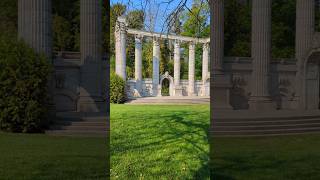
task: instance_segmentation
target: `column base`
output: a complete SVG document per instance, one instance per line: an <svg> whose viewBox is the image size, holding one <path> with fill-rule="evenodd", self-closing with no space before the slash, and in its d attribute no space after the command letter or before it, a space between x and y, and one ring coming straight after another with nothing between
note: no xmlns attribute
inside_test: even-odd
<svg viewBox="0 0 320 180"><path fill-rule="evenodd" d="M216 74L218 75L213 75L213 76L210 83L212 83L211 87L210 87L212 94L210 92L211 109L223 109L232 110L233 108L230 104L230 96L231 80L230 76L221 74Z"/></svg>
<svg viewBox="0 0 320 180"><path fill-rule="evenodd" d="M277 108L276 109L276 104L268 97L251 97L249 101L249 109L252 110L257 111L276 110Z"/></svg>
<svg viewBox="0 0 320 180"><path fill-rule="evenodd" d="M175 86L174 92L174 96L183 96L183 90L182 86L178 85L179 86Z"/></svg>

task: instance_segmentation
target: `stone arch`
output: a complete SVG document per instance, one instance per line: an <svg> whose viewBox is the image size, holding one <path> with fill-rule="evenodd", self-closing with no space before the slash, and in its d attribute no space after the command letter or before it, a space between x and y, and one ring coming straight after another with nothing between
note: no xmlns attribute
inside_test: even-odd
<svg viewBox="0 0 320 180"><path fill-rule="evenodd" d="M303 69L302 78L301 77L302 83L302 89L301 96L302 94L301 103L304 109L319 109L320 102L319 98L320 98L319 94L320 90L320 78L319 74L320 66L320 48L316 48L312 50L311 50L306 57L301 68Z"/></svg>
<svg viewBox="0 0 320 180"><path fill-rule="evenodd" d="M160 82L158 86L158 96L162 96L161 93L163 80L165 79L169 80L169 92L170 96L173 96L174 86L174 80L172 76L170 76L168 72L165 72L165 74L161 75L160 80Z"/></svg>
<svg viewBox="0 0 320 180"><path fill-rule="evenodd" d="M57 109L55 110L58 112L73 111L77 111L77 106L78 96L71 91L70 90L62 89L63 90L59 90L54 93L54 101Z"/></svg>

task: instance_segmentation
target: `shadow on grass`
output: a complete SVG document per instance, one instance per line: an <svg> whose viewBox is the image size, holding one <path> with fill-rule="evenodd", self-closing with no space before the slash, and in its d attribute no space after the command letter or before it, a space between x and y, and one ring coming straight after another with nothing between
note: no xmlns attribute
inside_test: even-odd
<svg viewBox="0 0 320 180"><path fill-rule="evenodd" d="M128 129L127 133L131 133L132 139L138 143L128 143L128 140L125 135L116 138L119 139L113 143L112 147L122 147L119 149L112 149L111 155L116 153L121 154L130 151L143 151L148 150L155 151L165 147L169 151L170 155L165 156L172 157L183 153L186 159L183 159L188 167L186 168L195 169L190 161L195 161L200 165L198 169L192 171L194 175L190 176L194 179L209 179L209 167L208 165L209 157L208 142L209 116L209 111L203 111L199 113L199 111L185 110L179 109L175 111L171 110L170 111L161 113L157 110L157 114L151 113L144 114L143 119L147 122L144 124L139 126L134 129ZM133 122L142 120L138 111L136 115L132 115L124 117L122 115L122 119L129 119ZM169 162L173 159L164 159L167 157L160 157L154 161L167 161ZM145 168L154 165L154 162L150 162Z"/></svg>

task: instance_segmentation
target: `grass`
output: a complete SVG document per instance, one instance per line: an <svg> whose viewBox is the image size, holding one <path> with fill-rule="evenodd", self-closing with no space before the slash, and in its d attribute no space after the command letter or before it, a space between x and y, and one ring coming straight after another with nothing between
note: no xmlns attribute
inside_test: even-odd
<svg viewBox="0 0 320 180"><path fill-rule="evenodd" d="M209 105L181 105L177 106L169 105L111 105L111 136L111 179L145 179L149 180L156 179L209 179L209 169L208 164L209 146L207 136L209 125Z"/></svg>
<svg viewBox="0 0 320 180"><path fill-rule="evenodd" d="M302 180L300 179L316 180L320 180L320 140L320 134L310 134L308 135L298 135L274 137L265 137L229 138L219 138L217 137L212 139L211 148L211 167L212 171L211 176L216 180L231 180L235 179L244 180L252 179L263 180L279 179Z"/></svg>
<svg viewBox="0 0 320 180"><path fill-rule="evenodd" d="M28 180L65 179L71 180L76 179L106 179L108 166L107 168L106 139L104 138L60 137L49 136L42 134L22 134L0 133L0 179L13 179L17 180L21 179Z"/></svg>

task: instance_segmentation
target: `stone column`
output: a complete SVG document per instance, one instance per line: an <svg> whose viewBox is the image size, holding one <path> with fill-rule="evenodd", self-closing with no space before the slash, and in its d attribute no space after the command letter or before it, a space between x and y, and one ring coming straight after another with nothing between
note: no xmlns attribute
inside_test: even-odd
<svg viewBox="0 0 320 180"><path fill-rule="evenodd" d="M297 60L296 89L296 95L295 99L297 103L296 108L300 105L300 106L304 106L304 96L303 96L305 89L304 90L305 85L303 84L304 80L303 75L305 67L304 66L305 59L312 47L312 41L314 32L315 20L315 4L314 0L296 0L296 33L295 52L295 56ZM300 102L296 100L301 100ZM305 107L300 107L303 108Z"/></svg>
<svg viewBox="0 0 320 180"><path fill-rule="evenodd" d="M121 16L117 19L115 30L115 46L116 56L116 74L117 74L125 80L126 80L126 47L127 29L126 27L127 25L125 17Z"/></svg>
<svg viewBox="0 0 320 180"><path fill-rule="evenodd" d="M269 65L271 58L271 8L272 0L253 0L252 5L252 59L253 57L252 67L253 71L252 72L251 90L250 105L250 109L257 110L269 109L272 108L271 99L270 101L268 90L269 69Z"/></svg>
<svg viewBox="0 0 320 180"><path fill-rule="evenodd" d="M195 90L194 92L195 86L195 82L194 84L195 80L195 46L194 42L191 42L189 45L189 63L188 78L189 82L188 86L189 84L188 96L194 96L195 94Z"/></svg>
<svg viewBox="0 0 320 180"><path fill-rule="evenodd" d="M136 35L135 38L135 73L136 87L139 93L141 93L141 89L142 73L142 36L138 35Z"/></svg>
<svg viewBox="0 0 320 180"><path fill-rule="evenodd" d="M52 7L51 0L18 0L18 36L22 39L31 47L38 53L44 53L51 61L52 51Z"/></svg>
<svg viewBox="0 0 320 180"><path fill-rule="evenodd" d="M209 44L207 43L205 44L203 44L203 51L202 66L202 78L203 82L205 82L208 76L208 71L209 55Z"/></svg>
<svg viewBox="0 0 320 180"><path fill-rule="evenodd" d="M162 94L158 94L158 87L160 79L159 78L160 68L159 63L160 65L160 48L159 39L154 37L153 42L153 78L152 76L153 84L153 96L157 96Z"/></svg>
<svg viewBox="0 0 320 180"><path fill-rule="evenodd" d="M211 37L212 41L211 40L212 58L212 73L215 74L222 74L222 72L223 68L222 68L224 56L224 0L215 0L211 2L211 23L213 28L212 29Z"/></svg>
<svg viewBox="0 0 320 180"><path fill-rule="evenodd" d="M180 42L179 40L175 40L174 47L174 84L175 86L179 86L180 84L180 66L181 68L180 63Z"/></svg>
<svg viewBox="0 0 320 180"><path fill-rule="evenodd" d="M80 91L80 95L78 103L78 110L85 112L95 112L99 111L99 102L102 101L102 93L101 84L102 76L101 78L102 66L102 47L101 16L101 8L99 0L81 0L80 3L81 8L80 9L80 33L81 61L81 66Z"/></svg>

